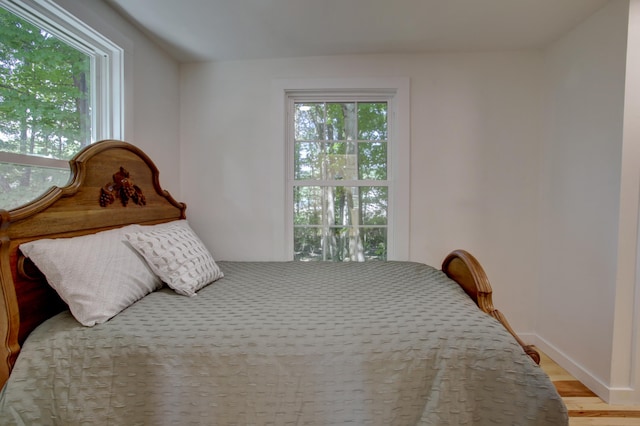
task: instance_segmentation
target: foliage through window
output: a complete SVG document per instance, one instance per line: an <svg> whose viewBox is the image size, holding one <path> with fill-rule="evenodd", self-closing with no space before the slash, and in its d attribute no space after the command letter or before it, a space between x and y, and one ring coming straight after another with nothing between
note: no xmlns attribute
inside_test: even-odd
<svg viewBox="0 0 640 426"><path fill-rule="evenodd" d="M306 261L320 260L345 261L385 260L387 256L387 243L389 187L387 180L388 104L386 100L348 101L313 101L294 101L291 127L293 131L293 177L294 259Z"/></svg>
<svg viewBox="0 0 640 426"><path fill-rule="evenodd" d="M81 149L94 141L96 133L96 78L102 68L96 65L96 55L103 61L105 57L86 47L87 40L43 24L47 22L40 17L28 13L31 9L21 9L19 1L0 2L0 134L0 209L14 208L35 198L53 185L64 186L69 178L68 160Z"/></svg>

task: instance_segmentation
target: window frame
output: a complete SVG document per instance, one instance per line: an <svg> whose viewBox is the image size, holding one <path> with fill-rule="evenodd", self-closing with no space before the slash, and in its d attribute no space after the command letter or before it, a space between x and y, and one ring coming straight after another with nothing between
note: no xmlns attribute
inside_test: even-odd
<svg viewBox="0 0 640 426"><path fill-rule="evenodd" d="M124 50L55 3L51 0L0 0L0 6L54 35L61 40L91 57L92 92L91 101L91 143L104 139L122 139L124 132ZM68 161L23 154L0 151L0 162L11 163L28 166L68 169Z"/></svg>
<svg viewBox="0 0 640 426"><path fill-rule="evenodd" d="M389 189L387 228L387 260L409 260L409 253L410 147L410 121L409 78L346 78L344 79L287 79L274 81L273 88L280 100L276 113L283 115L275 121L283 124L280 131L285 147L285 228L284 259L293 260L293 234L294 230L293 209L293 189L299 181L294 180L294 145L293 128L289 129L290 119L294 102L320 96L324 99L361 100L384 97L388 103L387 185Z"/></svg>

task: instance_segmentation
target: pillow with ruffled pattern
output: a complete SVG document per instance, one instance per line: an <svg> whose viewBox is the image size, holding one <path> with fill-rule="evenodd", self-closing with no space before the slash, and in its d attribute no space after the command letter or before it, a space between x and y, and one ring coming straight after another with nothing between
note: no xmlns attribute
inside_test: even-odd
<svg viewBox="0 0 640 426"><path fill-rule="evenodd" d="M180 220L171 223L141 228L126 235L128 241L146 260L149 266L160 278L164 282L177 293L189 296L193 296L203 287L223 277L223 273L215 262L211 254L185 220Z"/></svg>

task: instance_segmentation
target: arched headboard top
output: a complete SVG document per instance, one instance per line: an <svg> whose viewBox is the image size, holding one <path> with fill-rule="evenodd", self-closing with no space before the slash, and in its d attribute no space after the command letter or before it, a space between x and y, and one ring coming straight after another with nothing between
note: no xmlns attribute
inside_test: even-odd
<svg viewBox="0 0 640 426"><path fill-rule="evenodd" d="M47 235L71 232L80 233L97 228L117 227L133 223L155 222L185 217L185 205L174 200L169 193L161 188L158 169L153 162L142 150L127 142L112 140L104 140L88 146L70 160L71 176L68 184L63 187L53 187L37 199L30 203L13 210L0 214L0 231L6 232L11 239L36 237L42 238ZM123 203L119 198L119 191L130 192L134 186L140 189L139 194L144 197L144 203L135 203L131 197ZM109 189L115 198L110 204L101 203L102 192ZM128 175L125 179L122 175L125 171Z"/></svg>

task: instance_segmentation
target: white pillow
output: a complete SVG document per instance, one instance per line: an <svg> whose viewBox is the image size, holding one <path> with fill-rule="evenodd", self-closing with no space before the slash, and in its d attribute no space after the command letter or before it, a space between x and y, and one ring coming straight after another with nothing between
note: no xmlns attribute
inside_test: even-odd
<svg viewBox="0 0 640 426"><path fill-rule="evenodd" d="M47 279L49 284L67 304L74 317L83 325L90 326L104 322L146 295L162 287L162 282L150 269L144 260L126 241L125 234L139 228L138 224L126 227L73 238L43 239L21 244L20 249L25 256L31 259Z"/></svg>
<svg viewBox="0 0 640 426"><path fill-rule="evenodd" d="M186 220L178 220L170 223L147 227L141 227L139 232L133 232L125 235L129 242L146 260L151 268L160 278L164 282L177 293L189 296L195 295L197 291L216 280L223 277L222 272L205 246L188 224Z"/></svg>

